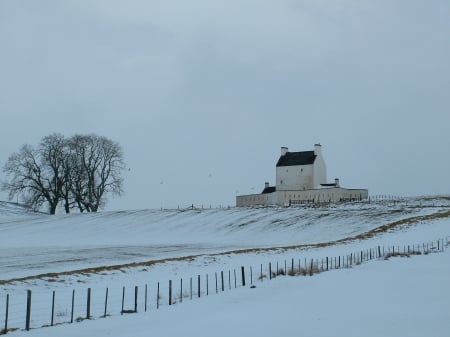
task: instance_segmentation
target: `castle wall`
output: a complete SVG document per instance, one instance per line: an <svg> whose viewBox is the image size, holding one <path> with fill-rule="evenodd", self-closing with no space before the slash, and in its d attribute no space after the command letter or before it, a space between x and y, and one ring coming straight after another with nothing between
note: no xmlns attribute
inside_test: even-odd
<svg viewBox="0 0 450 337"><path fill-rule="evenodd" d="M282 206L287 206L295 204L310 203L326 203L331 202L336 203L338 202L368 199L368 189L348 189L337 187L331 188L313 189L300 191L298 190L288 190L278 191L267 194L257 194L238 196L236 198L236 207L261 206L275 205Z"/></svg>

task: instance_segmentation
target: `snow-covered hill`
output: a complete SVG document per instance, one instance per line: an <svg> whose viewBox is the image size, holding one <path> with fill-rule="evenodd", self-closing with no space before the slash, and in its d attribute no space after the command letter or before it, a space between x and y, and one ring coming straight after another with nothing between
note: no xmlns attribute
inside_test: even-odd
<svg viewBox="0 0 450 337"><path fill-rule="evenodd" d="M4 294L10 294L9 326L21 330L9 331L10 335L51 336L106 335L121 336L131 331L138 336L148 335L149 330L156 335L198 335L198 327L203 326L207 334L228 335L249 323L245 336L271 336L279 334L296 334L298 330L298 317L302 317L302 332L309 336L336 335L356 336L415 335L443 335L450 327L445 316L450 299L446 290L450 275L446 267L450 238L450 202L448 197L434 197L317 207L181 210L148 210L50 216L32 212L10 204L0 204L0 317L4 317ZM292 259L304 265L311 259L342 256L380 246L400 249L438 239L445 239L445 252L389 261L377 259L349 269L335 270L312 277L279 278L271 282L256 281L260 266L267 275L270 262L281 266ZM76 318L86 315L86 288L92 289L92 321L24 332L26 290L33 290L32 327L37 328L50 324L52 290L56 292L56 324L70 322L71 296L76 290L74 313ZM221 271L230 276L245 265L248 278L252 266L257 290L240 287L234 289L229 278L224 294L214 295L214 278ZM134 285L139 287L139 314L120 318L123 285L127 287L126 306L132 303ZM169 280L173 280L177 288L174 298L179 298L180 279L185 279L185 301L169 308L167 301ZM188 279L196 281L199 274L202 282L202 299L189 301ZM108 314L114 317L102 320L97 319L104 313L106 287L109 291ZM148 287L150 316L141 310L148 301L142 291ZM160 309L156 311L155 296L161 284ZM204 296L209 275L210 296ZM354 318L349 328L349 316Z"/></svg>
<svg viewBox="0 0 450 337"><path fill-rule="evenodd" d="M204 254L219 253L243 249L300 245L323 243L355 237L380 227L400 220L442 212L449 209L450 201L446 198L435 197L376 202L335 205L312 208L304 207L282 208L249 208L170 210L145 210L62 215L53 216L31 212L14 204L0 203L0 261L1 279L5 280L51 272L67 271L84 268Z"/></svg>
<svg viewBox="0 0 450 337"><path fill-rule="evenodd" d="M40 214L41 213L37 212L26 206L16 203L1 201L0 202L0 224L3 218L5 218L9 219L13 217L27 217L27 216Z"/></svg>

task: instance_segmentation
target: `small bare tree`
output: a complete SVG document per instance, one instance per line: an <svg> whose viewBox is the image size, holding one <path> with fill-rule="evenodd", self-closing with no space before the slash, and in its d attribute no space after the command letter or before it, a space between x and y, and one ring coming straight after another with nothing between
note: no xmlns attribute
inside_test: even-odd
<svg viewBox="0 0 450 337"><path fill-rule="evenodd" d="M3 169L3 170L6 175L11 177L11 179L2 183L2 190L7 191L9 199L12 200L16 196L21 196L23 201L28 205L38 209L45 200L44 196L44 191L46 188L40 163L38 159L38 154L36 150L29 145L24 145L18 153L13 153L8 159Z"/></svg>
<svg viewBox="0 0 450 337"><path fill-rule="evenodd" d="M111 193L119 196L123 191L123 183L122 172L124 168L123 152L121 146L117 143L107 138L91 134L92 135L76 135L71 138L70 143L71 155L72 187L73 197L75 202L81 211L96 212L104 205L106 194Z"/></svg>
<svg viewBox="0 0 450 337"><path fill-rule="evenodd" d="M58 134L54 134L43 138L38 148L36 149L29 145L24 145L19 152L10 156L3 170L12 179L2 184L2 189L8 191L10 200L19 195L26 204L36 209L40 208L47 201L49 205L50 214L55 214L59 202L61 197L61 188L64 178L63 174L62 161L64 157L64 137Z"/></svg>

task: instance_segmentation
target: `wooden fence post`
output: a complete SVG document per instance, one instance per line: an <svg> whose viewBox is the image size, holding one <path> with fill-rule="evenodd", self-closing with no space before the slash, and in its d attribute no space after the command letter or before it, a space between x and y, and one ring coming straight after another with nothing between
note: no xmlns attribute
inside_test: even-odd
<svg viewBox="0 0 450 337"><path fill-rule="evenodd" d="M104 313L104 317L108 316L107 315L107 310L108 298L108 294L109 290L110 289L106 288L105 300Z"/></svg>
<svg viewBox="0 0 450 337"><path fill-rule="evenodd" d="M9 294L7 294L6 297L6 305L5 320L4 333L7 334L8 328L8 323L9 307Z"/></svg>
<svg viewBox="0 0 450 337"><path fill-rule="evenodd" d="M169 280L169 306L172 305L172 280Z"/></svg>
<svg viewBox="0 0 450 337"><path fill-rule="evenodd" d="M229 281L229 290L231 290L231 271L230 269L228 274L229 278L228 276Z"/></svg>
<svg viewBox="0 0 450 337"><path fill-rule="evenodd" d="M221 278L222 292L224 292L224 273L225 272L221 271Z"/></svg>
<svg viewBox="0 0 450 337"><path fill-rule="evenodd" d="M160 284L158 281L157 286L157 302L156 300L157 304L157 309L159 309L159 305L160 293Z"/></svg>
<svg viewBox="0 0 450 337"><path fill-rule="evenodd" d="M148 286L149 285L145 284L145 299L144 310L146 313L147 309L148 295Z"/></svg>
<svg viewBox="0 0 450 337"><path fill-rule="evenodd" d="M201 295L200 280L200 275L198 275L198 296L200 299Z"/></svg>
<svg viewBox="0 0 450 337"><path fill-rule="evenodd" d="M138 286L135 286L135 299L134 312L137 313L138 303Z"/></svg>
<svg viewBox="0 0 450 337"><path fill-rule="evenodd" d="M218 281L217 272L215 272L215 283L216 293L218 293Z"/></svg>
<svg viewBox="0 0 450 337"><path fill-rule="evenodd" d="M206 276L206 295L209 296L209 278L207 273Z"/></svg>
<svg viewBox="0 0 450 337"><path fill-rule="evenodd" d="M87 291L87 306L86 315L86 319L90 319L91 313L91 288L88 288Z"/></svg>
<svg viewBox="0 0 450 337"><path fill-rule="evenodd" d="M269 263L269 280L273 279L272 278L271 263L270 261Z"/></svg>
<svg viewBox="0 0 450 337"><path fill-rule="evenodd" d="M74 305L75 295L75 291L73 288L72 296L71 311L71 322L69 323L73 323L74 313Z"/></svg>
<svg viewBox="0 0 450 337"><path fill-rule="evenodd" d="M245 287L245 282L246 284L245 279L245 273L244 266L241 266L242 282L242 286Z"/></svg>
<svg viewBox="0 0 450 337"><path fill-rule="evenodd" d="M294 260L292 257L291 264L291 274L294 275L295 274L294 267Z"/></svg>
<svg viewBox="0 0 450 337"><path fill-rule="evenodd" d="M55 301L55 291L53 291L52 298L52 306L51 321L51 326L55 325L54 324L54 317Z"/></svg>
<svg viewBox="0 0 450 337"><path fill-rule="evenodd" d="M236 273L236 269L234 269L234 285L236 289L237 287L237 280Z"/></svg>
<svg viewBox="0 0 450 337"><path fill-rule="evenodd" d="M27 300L26 317L26 330L28 331L30 330L31 312L32 293L32 291L31 290L27 290Z"/></svg>
<svg viewBox="0 0 450 337"><path fill-rule="evenodd" d="M125 286L123 286L122 301L121 312L122 316L124 312L124 307L125 291Z"/></svg>
<svg viewBox="0 0 450 337"><path fill-rule="evenodd" d="M190 279L190 300L192 300L193 296L193 287L192 276Z"/></svg>
<svg viewBox="0 0 450 337"><path fill-rule="evenodd" d="M183 301L183 280L181 277L180 284L180 303L184 302Z"/></svg>
<svg viewBox="0 0 450 337"><path fill-rule="evenodd" d="M326 269L328 272L329 268L329 258L327 255L326 260Z"/></svg>
<svg viewBox="0 0 450 337"><path fill-rule="evenodd" d="M253 273L251 265L250 268L250 284L253 285Z"/></svg>

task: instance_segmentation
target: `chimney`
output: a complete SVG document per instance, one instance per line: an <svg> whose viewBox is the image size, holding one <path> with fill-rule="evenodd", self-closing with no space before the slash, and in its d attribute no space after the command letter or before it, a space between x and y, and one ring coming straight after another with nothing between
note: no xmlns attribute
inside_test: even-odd
<svg viewBox="0 0 450 337"><path fill-rule="evenodd" d="M321 154L321 145L322 144L318 143L314 145L314 154L317 155Z"/></svg>
<svg viewBox="0 0 450 337"><path fill-rule="evenodd" d="M269 182L265 182L265 188L269 188L270 185Z"/></svg>
<svg viewBox="0 0 450 337"><path fill-rule="evenodd" d="M288 148L286 147L281 147L281 156L283 156L288 152Z"/></svg>
<svg viewBox="0 0 450 337"><path fill-rule="evenodd" d="M340 183L339 178L335 178L335 185L336 187L340 187Z"/></svg>

